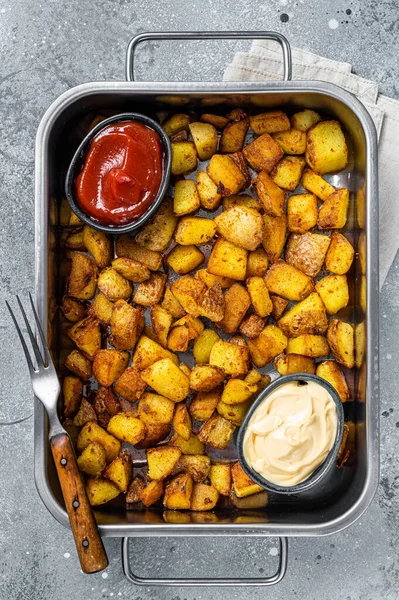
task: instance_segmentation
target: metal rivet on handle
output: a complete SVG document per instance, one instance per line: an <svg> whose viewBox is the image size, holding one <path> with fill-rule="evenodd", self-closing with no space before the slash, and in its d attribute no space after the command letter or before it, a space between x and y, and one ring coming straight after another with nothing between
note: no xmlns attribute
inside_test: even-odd
<svg viewBox="0 0 399 600"><path fill-rule="evenodd" d="M86 539L84 539L82 543L82 544L86 549L89 545L89 541Z"/></svg>
<svg viewBox="0 0 399 600"><path fill-rule="evenodd" d="M74 500L72 504L73 508L76 509L80 506L80 504L78 500Z"/></svg>
<svg viewBox="0 0 399 600"><path fill-rule="evenodd" d="M61 458L60 463L64 468L67 464L67 459L65 458Z"/></svg>

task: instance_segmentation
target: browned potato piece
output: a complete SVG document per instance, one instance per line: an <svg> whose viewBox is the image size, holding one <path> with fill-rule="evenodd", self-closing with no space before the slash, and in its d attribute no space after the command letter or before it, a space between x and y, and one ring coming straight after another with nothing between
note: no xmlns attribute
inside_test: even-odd
<svg viewBox="0 0 399 600"><path fill-rule="evenodd" d="M247 268L246 277L252 277L257 276L262 277L265 273L269 265L269 261L267 255L265 251L262 247L260 247L253 251L248 253ZM262 237L263 240L263 234Z"/></svg>
<svg viewBox="0 0 399 600"><path fill-rule="evenodd" d="M357 248L359 264L362 275L366 275L366 239L365 232L361 231L359 235ZM337 232L333 232L332 237L335 233Z"/></svg>
<svg viewBox="0 0 399 600"><path fill-rule="evenodd" d="M151 320L153 328L158 339L161 345L165 348L167 345L167 339L169 331L173 321L172 315L165 309L158 305L151 308Z"/></svg>
<svg viewBox="0 0 399 600"><path fill-rule="evenodd" d="M246 184L246 178L231 156L216 154L213 155L207 168L207 172L209 176L217 186L217 193L223 197L238 193Z"/></svg>
<svg viewBox="0 0 399 600"><path fill-rule="evenodd" d="M169 137L181 131L188 130L189 125L191 121L189 115L183 114L178 113L174 114L163 123L163 128L165 132Z"/></svg>
<svg viewBox="0 0 399 600"><path fill-rule="evenodd" d="M113 309L110 323L111 327L111 338L110 338L112 345L121 350L133 350L135 346L142 329L142 321L143 315L142 310L129 304L124 300L119 300L113 305Z"/></svg>
<svg viewBox="0 0 399 600"><path fill-rule="evenodd" d="M291 120L291 124L292 128L302 131L307 131L317 123L322 120L320 116L317 112L309 109L305 109L294 114Z"/></svg>
<svg viewBox="0 0 399 600"><path fill-rule="evenodd" d="M260 317L264 317L268 316L271 312L273 307L269 294L268 290L264 281L261 277L250 277L246 282L251 301L255 311Z"/></svg>
<svg viewBox="0 0 399 600"><path fill-rule="evenodd" d="M83 229L79 229L72 232L67 235L64 242L66 247L75 250L85 251L86 249L84 245L83 238ZM65 231L62 236L62 239L67 232Z"/></svg>
<svg viewBox="0 0 399 600"><path fill-rule="evenodd" d="M284 152L289 155L299 155L304 153L306 149L306 138L307 140L306 132L301 131L299 130L291 129L286 131L280 132L273 134L273 139L279 144L281 148Z"/></svg>
<svg viewBox="0 0 399 600"><path fill-rule="evenodd" d="M129 354L123 351L111 349L104 349L97 352L94 358L93 367L93 373L100 384L105 387L110 387L114 381L120 377L127 366L129 358Z"/></svg>
<svg viewBox="0 0 399 600"><path fill-rule="evenodd" d="M324 336L317 335L305 334L288 340L288 345L286 350L287 354L293 353L315 358L317 358L329 355L330 349L327 341Z"/></svg>
<svg viewBox="0 0 399 600"><path fill-rule="evenodd" d="M142 396L146 387L146 383L142 379L138 370L135 366L129 366L117 380L114 385L114 389L117 393L130 402L134 402Z"/></svg>
<svg viewBox="0 0 399 600"><path fill-rule="evenodd" d="M245 206L243 207L254 209L260 211L261 207L259 200L247 194L234 194L223 199L223 209L226 210L235 206Z"/></svg>
<svg viewBox="0 0 399 600"><path fill-rule="evenodd" d="M283 190L274 183L273 179L268 175L266 171L261 171L253 182L255 188L259 199L266 214L275 217L281 217L284 212L285 194Z"/></svg>
<svg viewBox="0 0 399 600"><path fill-rule="evenodd" d="M64 415L69 416L73 415L78 409L80 405L82 399L83 391L83 383L79 378L70 376L66 376L64 379L62 389L63 397Z"/></svg>
<svg viewBox="0 0 399 600"><path fill-rule="evenodd" d="M249 366L249 354L247 346L241 346L220 340L213 345L209 360L211 365L221 368L225 373L227 375L237 376L244 375L248 372Z"/></svg>
<svg viewBox="0 0 399 600"><path fill-rule="evenodd" d="M247 132L249 127L249 119L243 112L243 118L239 120L230 122L223 130L220 141L219 151L223 154L233 153L242 150Z"/></svg>
<svg viewBox="0 0 399 600"><path fill-rule="evenodd" d="M103 427L107 426L111 417L121 411L121 406L119 401L112 389L108 387L100 387L96 393L93 405L100 425Z"/></svg>
<svg viewBox="0 0 399 600"><path fill-rule="evenodd" d="M92 366L90 360L80 352L77 350L73 350L67 357L65 360L65 366L76 375L81 379L85 381L89 380L92 375Z"/></svg>
<svg viewBox="0 0 399 600"><path fill-rule="evenodd" d="M180 402L186 398L189 392L189 379L169 358L165 358L156 362L142 372L142 377L146 383L152 387L158 393L176 402Z"/></svg>
<svg viewBox="0 0 399 600"><path fill-rule="evenodd" d="M282 318L278 321L278 325L286 336L291 337L296 337L305 334L312 334L316 335L325 333L328 327L328 321L324 305L319 295L314 292L285 313Z"/></svg>
<svg viewBox="0 0 399 600"><path fill-rule="evenodd" d="M327 312L330 315L336 314L341 309L348 305L349 299L349 292L346 275L337 275L333 274L323 278L316 283L316 289L323 301Z"/></svg>
<svg viewBox="0 0 399 600"><path fill-rule="evenodd" d="M200 206L200 198L197 189L196 183L192 180L185 180L183 179L176 182L174 188L173 209L176 216L186 215L196 211Z"/></svg>
<svg viewBox="0 0 399 600"><path fill-rule="evenodd" d="M335 190L335 188L319 175L315 173L310 169L305 169L302 180L302 184L305 189L317 196L320 200L325 201Z"/></svg>
<svg viewBox="0 0 399 600"><path fill-rule="evenodd" d="M121 492L126 493L128 489L132 476L132 462L131 457L126 451L122 453L108 465L104 472L104 477L110 480L118 487Z"/></svg>
<svg viewBox="0 0 399 600"><path fill-rule="evenodd" d="M219 494L217 490L213 487L209 485L202 483L194 483L191 499L191 505L190 507L192 511L201 511L212 510L215 506L219 498Z"/></svg>
<svg viewBox="0 0 399 600"><path fill-rule="evenodd" d="M323 121L318 123L307 132L306 160L309 165L316 173L323 174L341 170L346 167L348 160L348 150L342 130L339 121Z"/></svg>
<svg viewBox="0 0 399 600"><path fill-rule="evenodd" d="M332 352L337 362L348 368L354 368L354 328L348 323L346 323L337 319L333 319L328 326L327 339Z"/></svg>
<svg viewBox="0 0 399 600"><path fill-rule="evenodd" d="M167 263L175 272L181 275L187 274L195 269L204 262L205 258L204 254L194 245L190 245L186 246L176 245L172 250L167 257Z"/></svg>
<svg viewBox="0 0 399 600"><path fill-rule="evenodd" d="M258 392L264 389L270 384L271 379L269 375L259 373L254 367L246 376L245 379L246 382L252 385L255 384L258 386Z"/></svg>
<svg viewBox="0 0 399 600"><path fill-rule="evenodd" d="M223 403L230 405L241 404L245 402L255 394L258 390L257 385L252 385L244 381L245 380L231 378L227 382L222 393L221 399Z"/></svg>
<svg viewBox="0 0 399 600"><path fill-rule="evenodd" d="M221 384L225 378L224 370L216 366L208 365L197 365L192 369L190 377L190 388L196 391L203 392L209 392Z"/></svg>
<svg viewBox="0 0 399 600"><path fill-rule="evenodd" d="M294 191L298 186L306 163L302 157L294 156L285 156L278 163L271 173L271 177L276 185L290 191Z"/></svg>
<svg viewBox="0 0 399 600"><path fill-rule="evenodd" d="M231 405L224 402L220 401L217 406L217 411L220 416L232 422L234 425L239 426L242 424L246 414L248 412L249 408L253 401L253 397L248 400L240 404Z"/></svg>
<svg viewBox="0 0 399 600"><path fill-rule="evenodd" d="M248 342L248 347L253 363L258 367L264 367L269 363L286 348L288 342L287 338L279 328L275 325L270 324L265 327L258 337Z"/></svg>
<svg viewBox="0 0 399 600"><path fill-rule="evenodd" d="M303 356L296 354L284 354L276 359L275 364L276 369L280 375L286 375L296 373L307 373L314 374L316 369L314 359L309 357Z"/></svg>
<svg viewBox="0 0 399 600"><path fill-rule="evenodd" d="M213 287L216 283L220 283L222 289L230 288L234 284L234 280L227 277L223 277L212 274L206 269L200 269L195 273L195 277L205 283L208 288Z"/></svg>
<svg viewBox="0 0 399 600"><path fill-rule="evenodd" d="M201 311L201 315L207 318L213 322L221 322L225 315L225 300L222 289L221 285L217 282L205 292L204 296L200 304Z"/></svg>
<svg viewBox="0 0 399 600"><path fill-rule="evenodd" d="M90 421L97 421L97 416L95 411L92 405L84 398L82 399L80 407L73 420L73 424L77 427L81 427Z"/></svg>
<svg viewBox="0 0 399 600"><path fill-rule="evenodd" d="M192 424L191 420L186 404L180 403L176 405L173 421L173 427L177 434L185 440L187 441L190 439L192 431Z"/></svg>
<svg viewBox="0 0 399 600"><path fill-rule="evenodd" d="M203 298L208 287L200 280L189 275L185 275L174 281L171 287L171 291L186 312L193 316L199 317L201 313L201 309L199 305Z"/></svg>
<svg viewBox="0 0 399 600"><path fill-rule="evenodd" d="M153 306L159 303L163 295L167 276L163 273L151 273L150 279L139 284L133 297L133 301L144 306Z"/></svg>
<svg viewBox="0 0 399 600"><path fill-rule="evenodd" d="M83 242L86 249L93 257L98 267L103 268L109 266L111 263L113 251L111 238L107 234L85 225L83 229Z"/></svg>
<svg viewBox="0 0 399 600"><path fill-rule="evenodd" d="M211 417L215 410L217 405L220 400L222 391L220 386L210 391L206 392L198 392L193 398L189 407L189 412L194 420L201 421L207 421Z"/></svg>
<svg viewBox="0 0 399 600"><path fill-rule="evenodd" d="M317 198L312 194L296 194L289 197L287 204L287 218L288 230L295 233L302 234L315 227L317 221L318 215Z"/></svg>
<svg viewBox="0 0 399 600"><path fill-rule="evenodd" d="M265 327L265 319L263 319L256 314L252 313L243 319L241 323L239 328L242 334L249 338L249 339L253 339L257 337Z"/></svg>
<svg viewBox="0 0 399 600"><path fill-rule="evenodd" d="M197 152L195 144L190 141L184 141L180 142L172 142L172 160L171 171L172 175L182 175L190 172L196 169L197 165Z"/></svg>
<svg viewBox="0 0 399 600"><path fill-rule="evenodd" d="M246 347L247 344L246 341L242 335L238 333L234 334L236 335L231 336L229 340L228 340L230 344L238 345L239 346Z"/></svg>
<svg viewBox="0 0 399 600"><path fill-rule="evenodd" d="M183 439L181 436L175 433L170 440L170 445L179 447L183 455L200 455L204 454L205 447L203 443L196 435L192 433L190 438L188 441Z"/></svg>
<svg viewBox="0 0 399 600"><path fill-rule="evenodd" d="M247 264L248 251L233 244L223 238L219 238L216 242L212 250L208 263L208 271L213 274L224 277L228 277L232 279L241 281L245 279Z"/></svg>
<svg viewBox="0 0 399 600"><path fill-rule="evenodd" d="M349 401L351 396L345 377L340 367L335 361L331 360L327 360L318 364L316 371L316 375L324 379L330 383L336 390L342 402Z"/></svg>
<svg viewBox="0 0 399 600"><path fill-rule="evenodd" d="M131 283L110 266L101 272L98 281L98 288L109 300L114 301L121 299L127 299L132 293L133 289Z"/></svg>
<svg viewBox="0 0 399 600"><path fill-rule="evenodd" d="M233 489L237 497L241 498L255 494L259 492L263 491L263 488L252 481L246 474L243 470L239 462L233 464L231 468L231 472L233 483Z"/></svg>
<svg viewBox="0 0 399 600"><path fill-rule="evenodd" d="M243 153L246 159L252 168L257 171L263 171L270 172L282 157L283 156L283 152L279 145L268 133L264 133L249 144L243 149Z"/></svg>
<svg viewBox="0 0 399 600"><path fill-rule="evenodd" d="M178 510L190 509L191 499L193 488L193 479L189 473L185 473L176 476L166 485L163 502L164 506L169 509Z"/></svg>
<svg viewBox="0 0 399 600"><path fill-rule="evenodd" d="M151 422L146 424L146 429L145 436L135 447L138 449L144 449L151 448L155 446L160 442L164 440L169 436L171 428L170 424L155 422Z"/></svg>
<svg viewBox="0 0 399 600"><path fill-rule="evenodd" d="M287 242L285 252L285 259L287 263L303 272L310 277L314 278L319 272L323 264L331 239L327 236L307 232L303 235L295 234L290 235Z"/></svg>
<svg viewBox="0 0 399 600"><path fill-rule="evenodd" d="M126 497L126 502L129 504L137 503L140 502L140 496L145 488L145 484L142 478L138 476L136 476L131 483L127 492Z"/></svg>
<svg viewBox="0 0 399 600"><path fill-rule="evenodd" d="M280 260L272 265L266 274L264 280L267 288L270 292L292 301L300 301L307 297L314 289L314 285L311 278L296 268Z"/></svg>
<svg viewBox="0 0 399 600"><path fill-rule="evenodd" d="M344 227L346 223L349 204L349 190L345 188L337 190L330 195L321 207L319 213L317 224L320 229L339 229Z"/></svg>
<svg viewBox="0 0 399 600"><path fill-rule="evenodd" d="M166 199L158 210L148 223L141 228L139 232L135 237L135 241L139 244L154 252L162 252L166 250L171 240L177 224L177 219L173 212L173 207L171 199Z"/></svg>
<svg viewBox="0 0 399 600"><path fill-rule="evenodd" d="M207 210L216 210L220 206L222 197L218 190L218 186L216 184L209 176L205 171L198 170L196 178L197 190L200 198L200 202L202 207Z"/></svg>
<svg viewBox="0 0 399 600"><path fill-rule="evenodd" d="M216 152L218 143L218 135L214 126L208 123L198 122L194 122L189 125L189 129L192 137L200 160L203 161L210 159Z"/></svg>
<svg viewBox="0 0 399 600"><path fill-rule="evenodd" d="M85 305L74 298L65 295L62 300L61 309L66 319L71 322L75 323L83 319L85 315Z"/></svg>
<svg viewBox="0 0 399 600"><path fill-rule="evenodd" d="M91 442L98 442L104 448L106 455L106 462L109 463L117 457L120 453L121 445L118 439L111 435L95 422L89 422L84 425L79 433L77 440L77 449L80 454Z"/></svg>
<svg viewBox="0 0 399 600"><path fill-rule="evenodd" d="M175 239L176 243L185 246L207 244L214 236L216 232L216 226L213 220L201 217L184 217L180 220L175 233Z"/></svg>
<svg viewBox="0 0 399 600"><path fill-rule="evenodd" d="M251 116L250 119L250 126L253 131L259 135L266 133L271 134L286 130L290 128L290 122L287 116L283 111L276 110L266 112Z"/></svg>
<svg viewBox="0 0 399 600"><path fill-rule="evenodd" d="M287 300L277 295L270 294L271 301L273 306L272 313L273 318L277 321L280 319L286 308L288 304Z"/></svg>
<svg viewBox="0 0 399 600"><path fill-rule="evenodd" d="M216 463L211 466L209 475L211 484L221 495L228 496L230 495L231 485L231 468L230 464L220 463Z"/></svg>
<svg viewBox="0 0 399 600"><path fill-rule="evenodd" d="M81 455L77 459L77 463L80 470L91 477L95 477L99 475L104 469L106 465L106 456L104 448L97 442L91 442L83 451Z"/></svg>
<svg viewBox="0 0 399 600"><path fill-rule="evenodd" d="M128 442L134 445L141 441L145 436L145 432L146 428L145 425L142 421L131 414L127 413L119 413L111 418L108 424L107 431L118 439L124 442Z"/></svg>
<svg viewBox="0 0 399 600"><path fill-rule="evenodd" d="M140 499L143 504L148 507L152 505L158 501L162 496L164 492L164 483L161 479L161 481L152 481L141 491L140 495Z"/></svg>
<svg viewBox="0 0 399 600"><path fill-rule="evenodd" d="M79 252L72 252L71 255L72 262L71 271L68 280L68 295L80 300L89 300L94 296L96 289L98 272L95 261L89 255Z"/></svg>
<svg viewBox="0 0 399 600"><path fill-rule="evenodd" d="M355 325L355 366L359 368L363 365L366 350L366 338L367 334L364 320L363 321Z"/></svg>
<svg viewBox="0 0 399 600"><path fill-rule="evenodd" d="M126 279L136 283L140 283L149 279L150 277L150 271L148 267L136 260L129 258L123 257L113 259L112 264L112 268L116 271Z"/></svg>
<svg viewBox="0 0 399 600"><path fill-rule="evenodd" d="M88 316L87 318L75 324L69 331L68 335L82 352L92 361L101 346L101 334L98 320Z"/></svg>
<svg viewBox="0 0 399 600"><path fill-rule="evenodd" d="M210 459L208 456L200 455L182 455L176 464L171 474L176 475L182 472L188 472L192 477L194 482L198 483L204 481L208 477L211 466Z"/></svg>
<svg viewBox="0 0 399 600"><path fill-rule="evenodd" d="M100 321L103 326L108 325L111 319L113 307L113 303L103 294L100 292L98 292L91 304L88 311L90 316L94 317Z"/></svg>
<svg viewBox="0 0 399 600"><path fill-rule="evenodd" d="M212 124L215 128L220 130L224 128L229 122L229 119L223 116L206 113L205 113L201 115L200 120L203 122Z"/></svg>
<svg viewBox="0 0 399 600"><path fill-rule="evenodd" d="M331 240L325 259L325 268L338 275L343 275L348 272L352 264L354 256L354 249L352 245L345 236L338 232L333 231L331 235Z"/></svg>
<svg viewBox="0 0 399 600"><path fill-rule="evenodd" d="M195 339L201 334L204 329L204 325L201 320L201 319L188 314L173 323L172 328L180 326L184 326L188 331L189 336L189 340Z"/></svg>
<svg viewBox="0 0 399 600"><path fill-rule="evenodd" d="M164 447L150 448L146 452L148 467L148 476L153 480L158 480L165 479L173 470L181 455L181 451L177 447L163 446Z"/></svg>
<svg viewBox="0 0 399 600"><path fill-rule="evenodd" d="M214 222L216 225L217 233L228 241L235 245L250 251L255 250L260 245L263 235L263 222L262 217L259 212L253 209L242 206L236 205L224 211L214 218Z"/></svg>
<svg viewBox="0 0 399 600"><path fill-rule="evenodd" d="M233 423L216 413L207 421L203 424L198 435L199 440L215 448L223 449L227 447L231 440L236 427Z"/></svg>
<svg viewBox="0 0 399 600"><path fill-rule="evenodd" d="M166 285L164 296L161 306L171 314L173 318L178 319L182 317L185 313L185 311L177 299L171 291L169 285Z"/></svg>
<svg viewBox="0 0 399 600"><path fill-rule="evenodd" d="M140 399L138 406L138 417L145 423L161 423L168 424L172 421L174 412L175 404L167 398L154 393L146 392Z"/></svg>
<svg viewBox="0 0 399 600"><path fill-rule="evenodd" d="M285 242L287 223L285 214L280 217L275 217L268 215L263 215L264 227L264 231L262 244L270 262L273 263L277 261L281 255Z"/></svg>
<svg viewBox="0 0 399 600"><path fill-rule="evenodd" d="M87 494L89 501L92 506L96 506L104 504L108 502L117 497L120 493L119 488L109 480L100 478L89 478L86 482L86 488Z"/></svg>
<svg viewBox="0 0 399 600"><path fill-rule="evenodd" d="M115 246L115 252L118 257L130 258L141 263L153 271L158 271L162 263L162 256L159 252L155 252L135 242L129 234L124 234L116 237Z"/></svg>

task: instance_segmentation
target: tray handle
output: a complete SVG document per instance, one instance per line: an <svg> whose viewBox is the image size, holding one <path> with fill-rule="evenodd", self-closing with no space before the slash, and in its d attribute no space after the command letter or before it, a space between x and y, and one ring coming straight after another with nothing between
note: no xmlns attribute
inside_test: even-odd
<svg viewBox="0 0 399 600"><path fill-rule="evenodd" d="M268 39L273 40L279 43L281 47L283 56L283 81L289 81L292 77L292 61L291 48L287 39L281 33L265 31L266 32L252 31L235 31L207 32L198 31L194 32L150 32L139 34L132 38L127 49L125 71L127 81L131 82L135 81L134 69L135 63L135 52L138 45L145 41L186 40L215 40L238 39Z"/></svg>
<svg viewBox="0 0 399 600"><path fill-rule="evenodd" d="M192 587L241 587L248 586L253 587L257 586L261 587L270 586L281 582L285 575L287 567L288 555L288 540L284 537L279 537L279 562L277 570L273 575L266 577L240 578L167 578L145 578L135 575L132 570L130 563L129 546L130 548L130 537L126 537L122 539L122 563L124 575L131 583L141 586L169 586ZM257 532L246 532L240 531L233 535L236 537L253 537L260 534ZM231 536L231 534L218 534L221 535ZM194 535L188 535L191 537L197 537Z"/></svg>

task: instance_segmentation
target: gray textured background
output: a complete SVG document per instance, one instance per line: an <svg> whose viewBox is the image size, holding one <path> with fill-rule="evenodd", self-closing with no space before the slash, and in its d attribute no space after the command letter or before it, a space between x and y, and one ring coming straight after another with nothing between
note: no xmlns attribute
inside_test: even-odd
<svg viewBox="0 0 399 600"><path fill-rule="evenodd" d="M358 74L378 80L383 93L399 98L398 84L399 24L396 0L331 1L327 0L251 0L233 2L229 0L175 1L82 0L0 0L0 189L1 267L0 307L14 292L24 294L33 289L34 237L34 136L40 118L52 100L69 87L90 80L123 79L125 45L133 33L150 30L205 29L274 29L287 35L291 43L334 58L351 62ZM325 600L396 599L399 595L399 562L397 554L399 477L397 448L399 433L397 367L399 356L399 260L397 256L382 291L381 315L382 401L381 487L372 506L359 522L342 533L325 538L290 540L289 572L281 585L270 590L136 589L122 579L119 539L105 539L110 565L105 573L87 577L80 572L70 532L55 522L38 499L33 480L32 417L12 426L1 425L6 421L25 418L31 413L32 395L22 354L7 317L1 307L0 469L0 598L46 600L115 598L191 600L195 599L252 598ZM180 541L166 539L135 542L135 565L140 574L168 574L174 564L185 565L183 574L200 561L200 570L212 568L220 575L238 571L246 574L271 572L275 559L269 545L262 542ZM178 45L152 47L140 53L140 78L193 80L220 79L229 56L239 48L247 48L250 44L222 43L182 48ZM334 31L327 25L332 18L339 23ZM279 20L282 13L289 15L288 23Z"/></svg>

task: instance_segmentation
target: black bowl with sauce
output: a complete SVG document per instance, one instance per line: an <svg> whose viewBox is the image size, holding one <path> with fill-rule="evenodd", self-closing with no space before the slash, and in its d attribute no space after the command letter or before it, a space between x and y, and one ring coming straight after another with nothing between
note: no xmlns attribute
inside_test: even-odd
<svg viewBox="0 0 399 600"><path fill-rule="evenodd" d="M268 491L283 494L296 494L307 491L316 486L335 468L335 463L342 439L344 427L344 412L342 404L338 394L331 384L318 376L307 373L295 373L288 375L282 376L267 386L259 395L250 407L238 432L236 440L236 445L238 457L241 465L246 474L256 483ZM247 461L244 454L244 438L247 426L255 412L262 402L273 392L285 384L295 382L303 382L304 386L308 382L314 382L325 388L329 393L335 403L337 412L337 430L335 440L333 445L324 461L304 480L292 486L282 486L271 482L267 480L250 465Z"/></svg>
<svg viewBox="0 0 399 600"><path fill-rule="evenodd" d="M167 192L170 180L171 170L172 153L170 140L161 126L148 116L138 113L129 112L119 114L103 120L90 131L79 145L72 159L67 172L65 183L65 193L71 208L81 221L97 230L107 233L118 234L135 231L145 224L155 213L159 208ZM77 187L77 180L84 167L94 139L111 126L125 123L138 123L158 134L162 155L162 174L157 192L148 207L138 216L127 222L120 224L105 223L89 214L84 210L79 201Z"/></svg>

